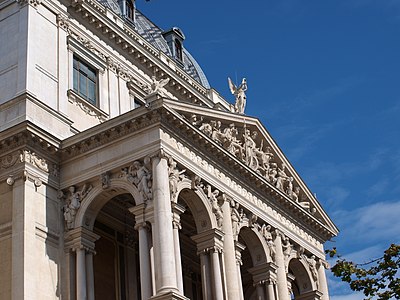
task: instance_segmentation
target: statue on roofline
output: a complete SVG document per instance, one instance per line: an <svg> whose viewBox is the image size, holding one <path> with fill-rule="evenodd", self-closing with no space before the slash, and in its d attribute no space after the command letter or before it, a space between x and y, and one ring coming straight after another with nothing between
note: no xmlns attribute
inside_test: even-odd
<svg viewBox="0 0 400 300"><path fill-rule="evenodd" d="M246 98L245 91L247 91L247 83L246 78L242 78L242 83L237 87L228 76L228 81L230 90L231 92L235 97L234 113L235 112L240 114L244 114L244 112L246 104Z"/></svg>

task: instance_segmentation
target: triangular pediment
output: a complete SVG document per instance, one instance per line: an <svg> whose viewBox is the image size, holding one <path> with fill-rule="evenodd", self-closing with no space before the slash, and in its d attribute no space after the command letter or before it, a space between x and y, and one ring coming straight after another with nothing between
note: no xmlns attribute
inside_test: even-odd
<svg viewBox="0 0 400 300"><path fill-rule="evenodd" d="M278 195L290 204L287 209L293 209L293 218L305 217L313 220L316 227L324 227L327 236L337 235L338 229L326 213L319 202L306 185L259 119L248 116L176 101L164 99L164 105L173 110L179 115L182 121L189 125L187 128L195 131L217 147L233 160L235 160L235 165L250 169L253 176L258 177L257 186L261 182L270 189L273 195Z"/></svg>

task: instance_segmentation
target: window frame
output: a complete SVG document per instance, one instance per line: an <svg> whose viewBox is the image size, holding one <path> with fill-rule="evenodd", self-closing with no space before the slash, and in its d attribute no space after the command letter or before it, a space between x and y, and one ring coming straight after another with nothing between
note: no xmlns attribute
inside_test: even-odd
<svg viewBox="0 0 400 300"><path fill-rule="evenodd" d="M88 102L96 107L99 107L99 100L98 85L99 81L98 70L77 55L73 53L73 84L72 88L77 94Z"/></svg>

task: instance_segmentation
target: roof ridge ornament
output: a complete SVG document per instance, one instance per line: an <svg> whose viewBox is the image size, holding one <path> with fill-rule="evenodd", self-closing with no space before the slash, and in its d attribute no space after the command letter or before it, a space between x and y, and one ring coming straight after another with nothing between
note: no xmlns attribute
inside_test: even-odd
<svg viewBox="0 0 400 300"><path fill-rule="evenodd" d="M233 95L235 96L235 101L234 110L233 110L235 113L244 114L244 112L246 104L246 98L245 91L247 91L247 83L246 78L243 78L241 84L237 87L228 76L228 81L230 90Z"/></svg>

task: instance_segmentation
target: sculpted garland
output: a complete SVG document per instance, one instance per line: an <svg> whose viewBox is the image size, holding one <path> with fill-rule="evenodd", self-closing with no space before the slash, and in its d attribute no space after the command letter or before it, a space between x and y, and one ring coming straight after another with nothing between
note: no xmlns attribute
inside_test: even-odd
<svg viewBox="0 0 400 300"><path fill-rule="evenodd" d="M297 202L304 208L310 210L310 204L305 197L305 195L300 196L300 186L294 186L294 178L286 173L286 164L274 161L274 154L269 146L264 146L262 139L258 148L256 140L258 135L257 131L252 132L244 125L241 136L234 122L223 128L221 121L212 120L208 122L204 122L203 116L199 120L196 115L191 115L189 119L191 123L237 158L245 162L245 164L262 176L279 190L289 196L293 201Z"/></svg>

